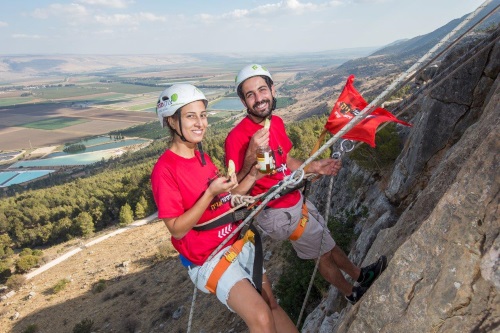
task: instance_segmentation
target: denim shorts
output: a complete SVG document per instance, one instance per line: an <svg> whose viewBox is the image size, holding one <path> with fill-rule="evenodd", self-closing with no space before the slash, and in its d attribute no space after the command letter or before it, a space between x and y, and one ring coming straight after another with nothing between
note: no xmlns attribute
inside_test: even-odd
<svg viewBox="0 0 500 333"><path fill-rule="evenodd" d="M235 312L228 306L227 302L231 288L240 280L247 279L253 284L252 278L255 249L253 243L247 242L243 247L236 260L228 266L218 282L216 290L216 296L230 311ZM219 260L230 247L229 245L220 251L211 260L207 260L202 266L196 266L193 268L188 268L188 272L191 279L198 289L205 293L210 293L205 287L209 277Z"/></svg>
<svg viewBox="0 0 500 333"><path fill-rule="evenodd" d="M303 233L299 239L295 241L290 241L299 258L304 259L315 259L333 249L335 242L332 237L329 230L325 225L324 219L319 213L317 209L310 201L306 200L309 220ZM256 221L261 228L272 238L278 240L286 240L295 231L302 216L302 210L303 196L294 206L287 208L270 208L264 210L256 216Z"/></svg>

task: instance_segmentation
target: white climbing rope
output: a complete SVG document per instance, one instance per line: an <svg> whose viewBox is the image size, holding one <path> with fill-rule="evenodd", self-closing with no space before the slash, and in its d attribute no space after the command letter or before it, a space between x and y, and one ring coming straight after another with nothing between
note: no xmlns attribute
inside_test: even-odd
<svg viewBox="0 0 500 333"><path fill-rule="evenodd" d="M324 243L324 237L325 233L328 228L328 223L330 210L331 196L332 198L334 180L335 178L331 175L329 183L327 201L324 219L325 223L322 235L318 257L316 260L315 266L309 283L308 287L297 322L295 327L299 328L304 311L311 291L315 276L317 272ZM340 147L338 151L332 153L332 158L339 160L347 153L353 150L355 146L353 141L345 139L340 143Z"/></svg>

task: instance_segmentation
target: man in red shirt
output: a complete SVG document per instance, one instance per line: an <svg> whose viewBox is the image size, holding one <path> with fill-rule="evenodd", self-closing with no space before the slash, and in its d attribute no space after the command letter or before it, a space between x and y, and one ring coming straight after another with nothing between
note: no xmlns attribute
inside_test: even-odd
<svg viewBox="0 0 500 333"><path fill-rule="evenodd" d="M364 268L360 268L353 264L332 238L323 218L313 204L303 198L300 191L296 190L269 202L266 209L255 216L257 224L274 239L282 240L288 238L292 240L292 245L301 259L315 259L319 257L319 272L326 280L339 289L349 302L353 304L357 302L373 282L382 272L388 263L383 255L378 261ZM252 64L243 68L236 77L236 90L242 102L247 109L247 115L229 134L225 142L226 164L230 160L234 160L239 180L246 176L256 162L257 148L269 145L274 157L276 172L258 179L249 193L254 196L267 191L301 166L303 162L288 155L293 145L287 135L283 120L272 113L276 106L276 94L271 75L267 69L257 64ZM341 167L341 161L329 158L311 162L308 166L308 172L323 175L336 175ZM342 271L348 274L358 284L353 287L345 278ZM266 119L270 120L269 130L264 126Z"/></svg>

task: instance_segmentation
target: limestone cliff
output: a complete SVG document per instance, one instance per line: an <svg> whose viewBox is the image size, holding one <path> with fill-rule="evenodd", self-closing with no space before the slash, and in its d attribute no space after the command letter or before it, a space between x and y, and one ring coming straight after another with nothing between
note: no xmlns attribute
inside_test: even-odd
<svg viewBox="0 0 500 333"><path fill-rule="evenodd" d="M350 256L358 265L366 265L383 253L389 258L389 267L356 305L339 308L344 303L333 287L317 309L306 318L302 332L491 332L500 327L500 270L499 174L500 130L500 46L498 28L492 35L481 35L455 47L442 60L439 70L444 71L471 48L487 37L494 41L482 51L471 56L456 71L449 73L444 81L420 99L418 110L411 121L414 125L405 135L405 145L390 173L382 176L365 171L347 158L335 184L335 196L331 210L334 215L340 207L357 210L364 206L369 209L369 215L356 226L359 236ZM327 185L325 179L316 193L322 193ZM319 207L325 204L319 196L314 198ZM358 180L354 189L352 179Z"/></svg>

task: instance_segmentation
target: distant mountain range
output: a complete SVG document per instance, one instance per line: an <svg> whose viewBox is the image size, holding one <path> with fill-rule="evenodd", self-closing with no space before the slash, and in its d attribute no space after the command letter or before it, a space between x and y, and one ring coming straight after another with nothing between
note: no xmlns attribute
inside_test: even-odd
<svg viewBox="0 0 500 333"><path fill-rule="evenodd" d="M134 72L146 68L152 68L167 69L176 66L192 65L203 66L209 63L211 67L218 64L226 68L236 69L250 61L265 63L269 66L278 67L297 68L298 70L306 64L308 69L315 68L319 69L342 65L337 72L341 74L345 71L352 71L351 67L362 71L369 65L372 72L378 70L377 64L382 56L385 62L398 63L412 59L418 59L448 33L454 29L466 16L456 19L430 33L409 39L395 41L381 48L376 46L333 50L320 52L253 54L229 54L209 53L187 54L143 55L76 55L66 54L44 55L12 55L0 56L0 84L7 84L26 79L47 76L118 71ZM500 14L498 10L491 17L481 24L480 29L485 29L500 22ZM490 10L497 5L496 1L485 10ZM376 63L369 60L374 58L378 59Z"/></svg>
<svg viewBox="0 0 500 333"><path fill-rule="evenodd" d="M408 68L408 63L413 63L419 59L449 33L458 26L459 23L469 15L467 14L460 18L451 21L445 25L427 34L404 40L399 40L387 45L382 48L376 50L367 57L352 59L344 63L333 71L333 75L331 69L324 69L318 70L317 76L330 76L325 81L318 80L318 87L330 86L334 86L344 81L348 75L353 74L360 78L365 78L371 76L381 76L388 75L395 72L402 72ZM500 11L497 9L491 16L478 26L475 30L499 29L500 17ZM480 15L477 17L459 31L455 36L456 37L460 35L485 15ZM498 5L498 1L484 9L484 13L488 12Z"/></svg>

